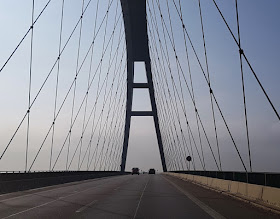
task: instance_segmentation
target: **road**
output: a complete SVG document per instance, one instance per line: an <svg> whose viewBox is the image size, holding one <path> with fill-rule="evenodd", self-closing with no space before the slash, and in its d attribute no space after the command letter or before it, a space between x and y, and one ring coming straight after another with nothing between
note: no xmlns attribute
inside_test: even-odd
<svg viewBox="0 0 280 219"><path fill-rule="evenodd" d="M127 218L149 218L147 219L183 218L279 218L279 216L254 206L227 196L169 176L159 174L153 175L143 174L145 175L129 175L104 178L53 186L21 192L6 194L0 196L0 218L49 218L53 219L58 218L104 218L108 219Z"/></svg>

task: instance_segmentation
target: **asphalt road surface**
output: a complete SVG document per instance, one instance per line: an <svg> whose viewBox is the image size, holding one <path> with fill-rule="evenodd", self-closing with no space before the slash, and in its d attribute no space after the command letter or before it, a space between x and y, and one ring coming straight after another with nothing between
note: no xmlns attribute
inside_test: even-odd
<svg viewBox="0 0 280 219"><path fill-rule="evenodd" d="M280 216L227 196L169 176L159 174L153 175L143 174L145 175L129 175L104 178L53 186L21 192L0 195L0 218L46 218L50 219L61 218L104 218L108 219L125 218L169 219L188 218L280 218Z"/></svg>

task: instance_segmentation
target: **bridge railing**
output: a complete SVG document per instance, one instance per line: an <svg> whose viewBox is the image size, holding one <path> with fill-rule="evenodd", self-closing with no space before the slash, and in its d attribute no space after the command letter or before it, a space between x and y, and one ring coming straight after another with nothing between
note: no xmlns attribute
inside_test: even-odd
<svg viewBox="0 0 280 219"><path fill-rule="evenodd" d="M170 171L176 173L181 173L195 175L203 176L208 177L235 181L244 182L252 184L262 185L267 186L280 188L280 173L276 173L258 172L249 172L227 171Z"/></svg>

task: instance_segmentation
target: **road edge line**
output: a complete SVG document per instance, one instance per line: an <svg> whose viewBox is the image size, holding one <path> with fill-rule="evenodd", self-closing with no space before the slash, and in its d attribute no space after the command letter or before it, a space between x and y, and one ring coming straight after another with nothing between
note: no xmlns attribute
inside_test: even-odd
<svg viewBox="0 0 280 219"><path fill-rule="evenodd" d="M198 206L207 213L207 214L216 219L225 219L225 217L220 214L210 207L195 197L171 181L163 176L161 176L178 190L182 193Z"/></svg>

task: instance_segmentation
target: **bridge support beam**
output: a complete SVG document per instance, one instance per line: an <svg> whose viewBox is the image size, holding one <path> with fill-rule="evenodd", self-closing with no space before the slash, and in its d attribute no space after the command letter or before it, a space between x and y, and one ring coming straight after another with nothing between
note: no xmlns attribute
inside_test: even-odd
<svg viewBox="0 0 280 219"><path fill-rule="evenodd" d="M126 115L126 119L124 137L122 157L121 166L121 171L124 172L126 163L128 145L131 120L131 116L153 116L156 133L159 149L162 166L164 172L167 171L163 147L158 118L156 102L155 101L154 89L152 77L151 64L149 52L148 41L147 27L146 12L146 0L120 0L122 8L124 23L126 37L127 57L127 94ZM148 111L140 112L139 111L133 112L132 111L133 88L146 88L149 90L149 94L151 102L152 111ZM146 70L147 79L147 83L133 83L134 79L134 62L138 62L144 62Z"/></svg>

